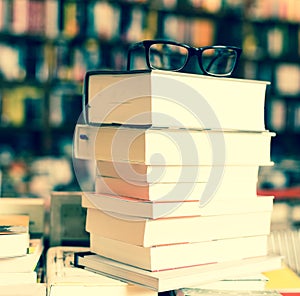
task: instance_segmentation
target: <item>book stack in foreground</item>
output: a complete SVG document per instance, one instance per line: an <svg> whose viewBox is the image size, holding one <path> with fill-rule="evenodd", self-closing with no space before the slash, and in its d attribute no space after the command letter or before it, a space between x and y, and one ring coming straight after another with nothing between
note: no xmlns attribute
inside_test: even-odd
<svg viewBox="0 0 300 296"><path fill-rule="evenodd" d="M0 295L43 295L43 290L45 296L45 286L38 284L39 274L39 263L41 259L43 250L43 242L41 238L31 238L29 230L29 215L0 214L0 291L1 289Z"/></svg>
<svg viewBox="0 0 300 296"><path fill-rule="evenodd" d="M47 296L81 295L96 296L100 295L111 296L137 296L141 295L146 296L157 296L158 293L152 290L136 285L130 284L117 280L89 271L74 266L74 252L86 252L90 249L86 247L72 246L54 246L56 247L51 247L47 250L46 259L46 276Z"/></svg>
<svg viewBox="0 0 300 296"><path fill-rule="evenodd" d="M86 74L84 93L88 104L85 114L85 123L76 125L74 144L75 167L77 160L85 159L95 170L95 177L90 180L95 188L90 192L84 192L82 204L87 210L86 229L90 234L90 247L93 254L77 255L77 264L112 277L151 288L160 292L243 275L247 276L280 267L281 259L268 253L268 240L273 202L273 196L257 196L256 188L260 166L272 165L270 154L271 139L275 135L264 128L264 103L267 82L209 77L198 75L151 70L131 72L113 72L93 71Z"/></svg>

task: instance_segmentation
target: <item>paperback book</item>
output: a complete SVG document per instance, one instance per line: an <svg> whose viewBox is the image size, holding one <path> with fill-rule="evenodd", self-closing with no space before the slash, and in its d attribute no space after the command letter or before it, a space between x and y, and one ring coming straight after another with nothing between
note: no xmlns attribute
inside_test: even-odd
<svg viewBox="0 0 300 296"><path fill-rule="evenodd" d="M271 161L270 157L271 139L275 134L267 131L257 132L219 130L196 130L186 129L144 128L109 126L96 127L77 123L74 138L74 157L80 159L101 160L117 162L127 161L140 163L148 165L178 165L182 166L189 165L222 165L268 165Z"/></svg>
<svg viewBox="0 0 300 296"><path fill-rule="evenodd" d="M243 79L225 78L227 79L195 74L156 70L120 71L94 71L86 72L84 83L84 110L89 124L119 124L160 127L172 127L204 129L226 129L260 131L265 130L264 113L265 94L268 82Z"/></svg>
<svg viewBox="0 0 300 296"><path fill-rule="evenodd" d="M267 235L243 237L232 238L228 239L218 239L209 241L190 243L183 243L160 245L148 247L138 246L113 239L106 238L95 234L91 234L90 243L90 249L94 253L111 259L147 270L156 271L197 265L223 262L237 260L252 257L268 255Z"/></svg>
<svg viewBox="0 0 300 296"><path fill-rule="evenodd" d="M243 236L266 235L270 234L270 229L271 211L267 212L258 212L238 214L209 216L200 216L153 219L147 219L121 215L120 214L104 212L98 209L88 208L86 220L86 231L92 234L100 235L104 237L121 241L130 244L147 247L159 245L192 242L197 242L239 237Z"/></svg>
<svg viewBox="0 0 300 296"><path fill-rule="evenodd" d="M191 267L180 268L154 272L149 271L116 261L91 253L75 253L75 265L82 268L123 281L149 288L159 292L173 290L207 283L223 279L228 277L245 276L260 272L272 270L280 268L282 263L281 257L270 255L226 262L200 265Z"/></svg>
<svg viewBox="0 0 300 296"><path fill-rule="evenodd" d="M114 213L127 216L150 219L156 219L166 217L209 216L239 214L245 214L251 212L255 212L264 211L269 212L273 210L273 196L257 196L257 195L249 197L240 196L237 198L232 198L229 196L225 199L218 200L214 199L204 207L199 207L199 200L183 201L171 201L167 202L163 201L150 201L127 197L105 194L100 194L93 192L83 192L81 204L83 208L92 208L101 210L113 214Z"/></svg>

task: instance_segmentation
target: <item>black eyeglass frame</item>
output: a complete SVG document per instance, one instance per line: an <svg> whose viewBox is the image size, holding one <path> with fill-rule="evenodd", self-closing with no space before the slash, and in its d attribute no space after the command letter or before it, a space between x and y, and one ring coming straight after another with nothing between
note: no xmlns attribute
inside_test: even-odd
<svg viewBox="0 0 300 296"><path fill-rule="evenodd" d="M181 71L188 63L192 56L196 55L198 59L198 63L203 73L209 76L224 77L229 76L233 73L236 68L239 58L242 52L241 48L235 46L219 45L208 46L200 47L196 48L183 43L179 43L174 41L161 39L155 40L145 40L136 43L130 46L127 53L127 71L131 70L131 57L132 51L143 47L145 51L146 63L149 69L157 69L151 65L150 61L149 50L152 45L157 44L164 44L168 45L168 44L177 46L185 48L187 50L188 54L187 58L183 66L175 70L169 70L176 72ZM203 51L208 49L228 49L233 50L236 54L236 58L234 63L230 72L223 74L216 74L209 72L203 67L202 62L202 57Z"/></svg>

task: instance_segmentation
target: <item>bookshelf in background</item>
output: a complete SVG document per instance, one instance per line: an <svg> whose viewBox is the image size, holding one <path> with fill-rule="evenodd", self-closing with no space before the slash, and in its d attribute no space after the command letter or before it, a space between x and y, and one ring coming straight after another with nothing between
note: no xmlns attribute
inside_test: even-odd
<svg viewBox="0 0 300 296"><path fill-rule="evenodd" d="M54 156L64 157L65 152L72 143L73 133L76 121L81 112L81 97L83 76L87 70L98 69L109 69L120 70L125 68L126 56L128 46L137 41L154 38L169 38L196 46L215 44L228 44L243 47L243 54L238 68L234 76L238 77L272 81L268 90L266 104L266 127L278 134L273 143L272 151L274 160L288 159L299 159L300 105L300 90L298 82L300 78L300 32L299 5L297 1L277 0L275 6L271 0L260 1L207 0L203 1L191 0L138 0L134 1L112 0L0 0L0 87L1 109L0 115L1 151L13 151L12 156L17 155L25 159L25 163L37 157Z"/></svg>

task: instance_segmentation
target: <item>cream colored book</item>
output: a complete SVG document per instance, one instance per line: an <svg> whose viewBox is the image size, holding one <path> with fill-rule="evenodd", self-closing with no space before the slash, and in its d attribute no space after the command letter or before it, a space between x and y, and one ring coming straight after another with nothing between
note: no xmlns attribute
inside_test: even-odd
<svg viewBox="0 0 300 296"><path fill-rule="evenodd" d="M6 284L0 285L0 296L45 296L47 295L46 286L44 283L31 283L27 284L18 284L8 285Z"/></svg>
<svg viewBox="0 0 300 296"><path fill-rule="evenodd" d="M0 275L0 288L2 284L3 285L12 285L29 284L33 284L37 283L38 280L37 273L36 271L31 271L29 272L1 272Z"/></svg>
<svg viewBox="0 0 300 296"><path fill-rule="evenodd" d="M119 178L134 182L142 182L151 184L156 183L192 182L208 182L210 175L214 169L222 172L222 179L243 181L244 180L256 180L258 177L259 165L247 165L249 166L239 165L216 166L206 165L201 166L193 165L188 165L183 167L179 165L148 165L143 163L124 161L120 162L112 161L98 160L96 164L97 166L97 174L102 176L109 177ZM268 164L265 165L273 166L272 161Z"/></svg>
<svg viewBox="0 0 300 296"><path fill-rule="evenodd" d="M141 71L88 71L85 76L84 87L85 104L87 111L87 121L92 124L102 123L111 124L146 125L156 127L178 127L182 128L253 130L265 130L264 115L265 94L268 82L264 81L230 78L219 78L202 75L158 70L143 70Z"/></svg>
<svg viewBox="0 0 300 296"><path fill-rule="evenodd" d="M207 241L202 242L169 244L148 247L138 246L120 241L116 239L111 239L92 233L90 240L90 247L91 251L97 254L111 259L147 270L156 271L191 266L236 260L267 255L268 251L267 235L259 236L240 237Z"/></svg>
<svg viewBox="0 0 300 296"><path fill-rule="evenodd" d="M26 255L28 250L30 237L29 234L29 215L17 215L1 214L0 217L0 258L6 258Z"/></svg>
<svg viewBox="0 0 300 296"><path fill-rule="evenodd" d="M86 227L87 232L127 243L146 247L166 244L190 242L196 242L245 236L266 235L270 233L270 229L271 211L267 212L258 212L226 215L185 217L167 218L163 218L154 220L122 215L110 212L104 212L99 209L87 208Z"/></svg>
<svg viewBox="0 0 300 296"><path fill-rule="evenodd" d="M261 132L229 131L203 130L171 129L147 128L135 128L111 126L105 126L97 127L86 125L77 124L74 137L74 154L75 158L84 159L90 159L110 161L116 162L125 161L141 163L148 165L222 165L269 165L271 160L270 157L271 139L275 134L267 131Z"/></svg>
<svg viewBox="0 0 300 296"><path fill-rule="evenodd" d="M99 176L96 176L95 181L95 192L101 194L119 195L129 197L151 201L160 201L164 202L173 201L193 201L197 200L202 202L208 194L206 190L211 189L211 198L215 200L246 198L250 198L256 196L257 190L257 178L251 179L245 179L241 180L237 179L223 179L221 175L219 179L206 182L185 182L159 183L133 182L125 179Z"/></svg>
<svg viewBox="0 0 300 296"><path fill-rule="evenodd" d="M30 242L27 254L26 255L6 258L0 258L0 272L3 273L26 272L30 272L35 271L35 270L38 265L39 261L42 257L42 255L44 248L43 239L41 238L37 238L33 239L30 239Z"/></svg>
<svg viewBox="0 0 300 296"><path fill-rule="evenodd" d="M159 292L173 290L207 283L220 280L226 278L251 275L255 273L273 270L281 267L282 261L282 257L270 255L244 259L212 264L207 264L154 272L148 271L94 254L78 253L75 256L75 264L80 267L91 271L130 283L134 283L138 285L152 289Z"/></svg>
<svg viewBox="0 0 300 296"><path fill-rule="evenodd" d="M227 199L222 199L218 200L214 199L204 207L199 207L199 200L189 201L150 201L116 195L102 194L91 192L83 192L82 199L82 207L87 208L95 208L103 211L108 212L135 217L155 219L166 217L204 216L222 215L241 214L245 214L251 212L255 212L272 211L273 207L273 196L253 196L245 199L242 195L237 198L231 198L229 195Z"/></svg>

